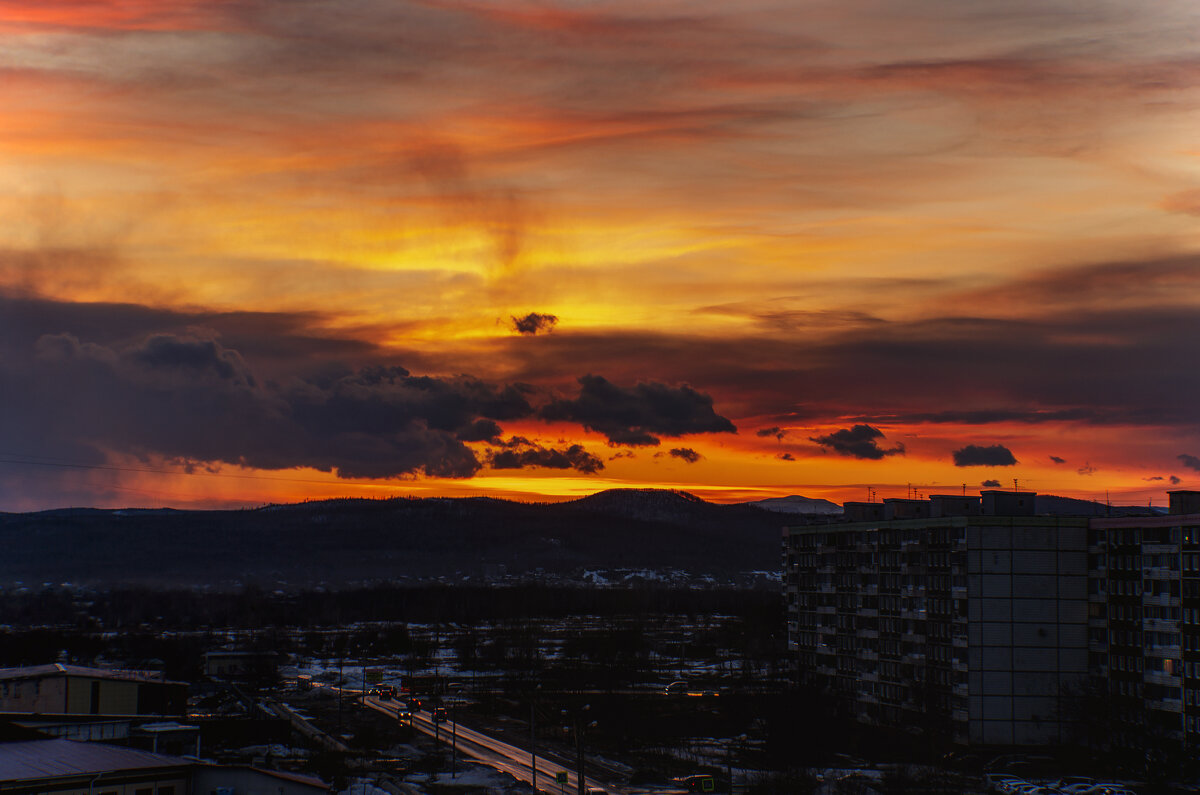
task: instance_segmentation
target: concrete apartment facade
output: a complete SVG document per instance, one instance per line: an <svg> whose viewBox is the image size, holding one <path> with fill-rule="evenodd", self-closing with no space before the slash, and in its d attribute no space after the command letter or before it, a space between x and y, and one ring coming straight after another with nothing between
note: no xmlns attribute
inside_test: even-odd
<svg viewBox="0 0 1200 795"><path fill-rule="evenodd" d="M1200 747L1200 491L1170 491L1170 513L1166 516L1093 519L1089 529L1089 649L1094 691L1106 698L1113 742L1129 744L1167 740L1179 740L1191 748Z"/></svg>
<svg viewBox="0 0 1200 795"><path fill-rule="evenodd" d="M846 523L786 527L785 540L789 633L802 676L811 684L834 691L853 706L860 720L881 725L916 727L964 744L1028 745L1065 742L1070 731L1061 695L1085 686L1088 675L1088 520L1034 515L1034 493L989 491L978 497L939 495L928 499L846 504Z"/></svg>

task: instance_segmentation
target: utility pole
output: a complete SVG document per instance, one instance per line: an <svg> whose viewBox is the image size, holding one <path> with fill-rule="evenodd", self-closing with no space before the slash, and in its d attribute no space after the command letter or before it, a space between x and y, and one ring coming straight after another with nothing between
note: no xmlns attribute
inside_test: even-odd
<svg viewBox="0 0 1200 795"><path fill-rule="evenodd" d="M726 761L728 781L728 791L729 795L733 795L732 748L732 739L731 737L726 746Z"/></svg>
<svg viewBox="0 0 1200 795"><path fill-rule="evenodd" d="M583 728L578 716L575 720L576 736L577 764L577 789L578 795L586 795L585 778L585 761L583 749L582 734Z"/></svg>
<svg viewBox="0 0 1200 795"><path fill-rule="evenodd" d="M344 659L344 654L339 656L338 698L338 738L340 742L343 731L343 721L342 719L343 711L344 689L345 685L343 677Z"/></svg>
<svg viewBox="0 0 1200 795"><path fill-rule="evenodd" d="M531 780L531 786L534 792L537 793L537 765L535 719L535 699L531 697L530 712L530 744L531 766L532 773Z"/></svg>
<svg viewBox="0 0 1200 795"><path fill-rule="evenodd" d="M456 778L456 748L457 726L457 706L453 706L451 711L452 727L452 779Z"/></svg>

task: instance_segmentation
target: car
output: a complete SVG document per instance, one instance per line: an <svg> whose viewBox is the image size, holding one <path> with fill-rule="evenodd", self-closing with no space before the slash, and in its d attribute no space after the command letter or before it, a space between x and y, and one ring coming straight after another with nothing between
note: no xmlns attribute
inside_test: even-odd
<svg viewBox="0 0 1200 795"><path fill-rule="evenodd" d="M713 776L708 774L696 774L672 779L672 783L676 784L684 788L689 792L714 792L716 788L715 780Z"/></svg>
<svg viewBox="0 0 1200 795"><path fill-rule="evenodd" d="M395 714L398 721L411 723L413 715L411 711L406 708L399 708Z"/></svg>
<svg viewBox="0 0 1200 795"><path fill-rule="evenodd" d="M417 712L421 710L422 706L422 701L417 698L410 698L407 702L407 708L413 712Z"/></svg>
<svg viewBox="0 0 1200 795"><path fill-rule="evenodd" d="M446 707L437 707L432 710L431 718L434 723L440 723L445 721L448 717Z"/></svg>
<svg viewBox="0 0 1200 795"><path fill-rule="evenodd" d="M396 697L397 693L397 689L394 685L380 684L371 689L370 695L378 697L382 701L389 701Z"/></svg>
<svg viewBox="0 0 1200 795"><path fill-rule="evenodd" d="M670 682L663 690L664 695L680 695L688 693L688 682L680 680Z"/></svg>

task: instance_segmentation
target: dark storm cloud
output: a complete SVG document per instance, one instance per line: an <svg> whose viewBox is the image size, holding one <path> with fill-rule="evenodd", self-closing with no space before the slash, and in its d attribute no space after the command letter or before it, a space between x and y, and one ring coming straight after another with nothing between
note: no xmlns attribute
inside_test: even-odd
<svg viewBox="0 0 1200 795"><path fill-rule="evenodd" d="M1097 469L1088 462L1085 465L1077 469L1077 473L1081 475L1085 475L1089 476L1096 473Z"/></svg>
<svg viewBox="0 0 1200 795"><path fill-rule="evenodd" d="M955 467L986 466L1010 466L1015 465L1017 461L1010 450L1002 445L997 444L989 446L969 445L952 452Z"/></svg>
<svg viewBox="0 0 1200 795"><path fill-rule="evenodd" d="M369 366L315 379L295 378L261 387L239 355L215 341L156 335L137 345L114 349L60 334L40 337L30 369L31 382L48 398L30 409L54 420L46 425L66 439L84 439L99 449L278 469L308 466L350 477L391 477L419 472L446 477L469 477L481 467L477 459L461 438L500 431L494 420L528 416L533 410L518 387L488 384L468 377L438 378L414 376L402 367Z"/></svg>
<svg viewBox="0 0 1200 795"><path fill-rule="evenodd" d="M437 377L417 375L387 362L374 346L307 333L303 315L173 313L117 304L74 304L0 295L0 390L8 410L0 415L0 448L12 454L35 455L89 465L102 463L108 453L191 462L215 462L271 469L310 467L348 477L394 477L417 473L464 478L478 472L481 463L465 442L499 438L501 421L532 416L532 388L521 384L496 384L467 376ZM234 337L252 341L253 359L233 347L221 332L226 328ZM337 355L351 352L364 354L355 365Z"/></svg>
<svg viewBox="0 0 1200 795"><path fill-rule="evenodd" d="M592 474L604 468L604 463L596 456L590 453L581 445L575 444L563 449L547 448L521 437L514 437L503 445L508 449L494 451L488 454L487 461L492 469L517 469L532 468L573 469L586 474Z"/></svg>
<svg viewBox="0 0 1200 795"><path fill-rule="evenodd" d="M778 454L777 458L784 461L796 461L795 457L790 453L786 453Z"/></svg>
<svg viewBox="0 0 1200 795"><path fill-rule="evenodd" d="M578 396L545 401L545 393L525 383L495 383L472 376L423 376L388 361L382 349L352 340L318 336L306 328L313 315L227 314L158 311L130 305L81 305L0 295L0 328L0 386L10 410L0 417L0 449L91 465L102 464L110 453L203 466L223 463L268 469L310 467L348 477L392 477L419 474L467 478L486 464L496 468L545 467L595 473L604 463L577 444L556 450L517 436L503 442L501 422L532 417L577 422L605 433L614 444L659 444L658 437L710 432L735 432L732 422L715 413L710 396L690 388L650 382L623 389L598 376L581 377ZM249 357L229 343L226 334L246 340L256 353ZM500 448L481 459L466 443L487 443ZM689 448L678 448L671 454L689 461Z"/></svg>
<svg viewBox="0 0 1200 795"><path fill-rule="evenodd" d="M1002 483L998 480L992 479L981 482L981 487L986 488L1000 488Z"/></svg>
<svg viewBox="0 0 1200 795"><path fill-rule="evenodd" d="M682 460L690 464L696 463L704 457L691 448L673 448L668 452L671 456Z"/></svg>
<svg viewBox="0 0 1200 795"><path fill-rule="evenodd" d="M1181 479L1177 476L1172 475L1169 479L1169 482L1174 485L1177 485L1181 483Z"/></svg>
<svg viewBox="0 0 1200 795"><path fill-rule="evenodd" d="M460 441L469 442L497 442L502 431L501 427L494 421L486 419L481 419L458 431L457 437Z"/></svg>
<svg viewBox="0 0 1200 795"><path fill-rule="evenodd" d="M882 431L868 425L860 424L848 429L842 429L822 437L810 437L810 439L825 448L829 448L844 456L851 456L858 459L880 460L884 457L904 453L904 446L900 444L890 449L879 448L878 440L884 438Z"/></svg>
<svg viewBox="0 0 1200 795"><path fill-rule="evenodd" d="M776 438L778 441L782 441L787 432L776 426L757 430L755 435L761 438L772 437Z"/></svg>
<svg viewBox="0 0 1200 795"><path fill-rule="evenodd" d="M1057 456L1051 454L1050 460L1056 464L1062 464L1066 462L1064 458Z"/></svg>
<svg viewBox="0 0 1200 795"><path fill-rule="evenodd" d="M511 316L511 326L517 333L525 335L535 335L542 332L550 332L558 322L558 317L552 314L544 314L532 312L522 317Z"/></svg>
<svg viewBox="0 0 1200 795"><path fill-rule="evenodd" d="M239 352L225 349L214 340L206 339L183 339L170 335L158 333L127 353L131 361L144 368L157 371L176 371L186 378L210 372L219 378L251 387L257 385Z"/></svg>
<svg viewBox="0 0 1200 795"><path fill-rule="evenodd" d="M1200 471L1200 457L1188 454L1179 454L1177 457L1185 467L1195 470Z"/></svg>
<svg viewBox="0 0 1200 795"><path fill-rule="evenodd" d="M143 341L157 334L194 337L201 333L220 339L223 346L254 362L256 367L270 371L278 364L290 372L299 367L314 367L325 361L368 360L382 354L378 346L370 342L322 331L324 318L317 313L259 312L211 312L158 309L135 304L103 303L77 303L27 297L0 291L0 349L10 342L16 351L30 347L41 336L66 330L81 339L105 346L124 346Z"/></svg>
<svg viewBox="0 0 1200 795"><path fill-rule="evenodd" d="M1162 476L1151 476L1143 478L1143 480L1149 482L1162 481L1166 479Z"/></svg>
<svg viewBox="0 0 1200 795"><path fill-rule="evenodd" d="M715 413L712 398L687 386L673 387L653 382L641 382L630 388L619 387L600 376L587 375L579 379L580 390L577 398L554 400L541 409L539 416L548 421L572 421L604 434L614 445L649 446L660 444L658 436L677 437L687 434L725 432L736 433L736 428L729 420Z"/></svg>

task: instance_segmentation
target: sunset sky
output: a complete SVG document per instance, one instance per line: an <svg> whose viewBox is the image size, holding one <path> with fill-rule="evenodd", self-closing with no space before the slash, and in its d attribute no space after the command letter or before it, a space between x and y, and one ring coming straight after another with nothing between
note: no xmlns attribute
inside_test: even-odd
<svg viewBox="0 0 1200 795"><path fill-rule="evenodd" d="M558 500L612 487L674 487L722 503L797 493L836 501L978 491L984 484L1124 503L1165 503L1166 489L1200 487L1200 6L1195 0L811 0L711 2L700 0L0 0L0 511L76 506L237 506L335 496L490 496Z"/></svg>

